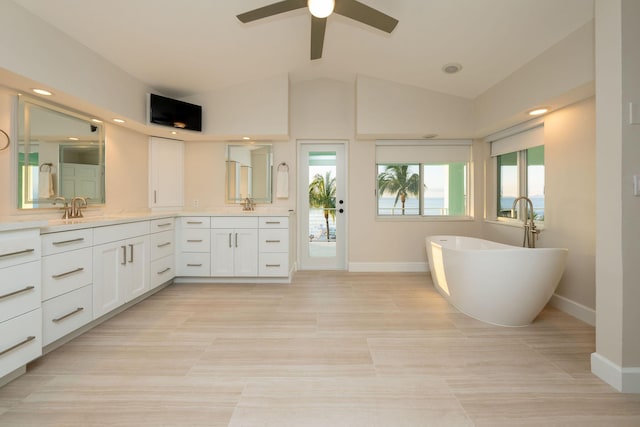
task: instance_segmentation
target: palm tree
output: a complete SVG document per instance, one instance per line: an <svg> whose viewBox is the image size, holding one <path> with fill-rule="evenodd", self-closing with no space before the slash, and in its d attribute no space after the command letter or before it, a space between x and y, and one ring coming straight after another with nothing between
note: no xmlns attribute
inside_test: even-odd
<svg viewBox="0 0 640 427"><path fill-rule="evenodd" d="M313 208L322 208L324 211L324 216L326 224L326 229L327 241L330 241L329 230L329 215L335 221L336 178L331 176L331 171L327 171L323 177L321 174L316 174L309 186L309 205Z"/></svg>
<svg viewBox="0 0 640 427"><path fill-rule="evenodd" d="M420 177L418 173L410 173L409 169L409 165L396 164L386 166L386 170L378 175L378 188L381 197L385 193L395 194L394 208L400 199L402 210L402 215L405 215L405 204L407 196L412 195L418 196L420 189Z"/></svg>

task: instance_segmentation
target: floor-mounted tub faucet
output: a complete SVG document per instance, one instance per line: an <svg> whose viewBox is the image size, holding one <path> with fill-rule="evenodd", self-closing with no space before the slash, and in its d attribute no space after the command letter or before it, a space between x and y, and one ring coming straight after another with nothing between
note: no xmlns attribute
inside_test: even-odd
<svg viewBox="0 0 640 427"><path fill-rule="evenodd" d="M525 208L524 225L524 234L523 247L535 248L535 240L537 239L539 231L536 227L534 220L534 210L532 201L528 197L520 196L515 199L512 207L512 211L514 211L517 204L520 200L524 200L526 204Z"/></svg>

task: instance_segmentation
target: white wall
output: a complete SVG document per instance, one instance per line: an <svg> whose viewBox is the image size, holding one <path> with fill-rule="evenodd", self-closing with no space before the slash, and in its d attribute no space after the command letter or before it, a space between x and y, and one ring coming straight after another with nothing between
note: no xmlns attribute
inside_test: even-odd
<svg viewBox="0 0 640 427"><path fill-rule="evenodd" d="M484 136L528 119L527 112L536 107L545 106L555 110L594 95L594 58L593 41L594 33L593 22L590 22L561 41L479 96L475 101L475 118L474 129L478 136Z"/></svg>
<svg viewBox="0 0 640 427"><path fill-rule="evenodd" d="M0 6L0 45L0 68L40 83L60 94L64 93L81 105L91 105L107 111L116 112L121 116L144 123L146 114L146 93L150 91L149 87L118 68L94 52L10 1L1 1Z"/></svg>
<svg viewBox="0 0 640 427"><path fill-rule="evenodd" d="M274 139L286 139L289 133L289 83L287 74L270 78L183 98L184 101L204 106L203 111L203 133L223 139L241 139L244 135L253 138L268 137Z"/></svg>
<svg viewBox="0 0 640 427"><path fill-rule="evenodd" d="M356 92L357 134L360 139L387 138L420 138L427 134L436 134L441 138L469 138L474 134L473 101L468 99L448 95L404 84L395 83L358 75Z"/></svg>
<svg viewBox="0 0 640 427"><path fill-rule="evenodd" d="M597 297L596 352L592 356L592 371L619 390L640 393L640 341L638 337L640 290L638 286L640 242L640 198L633 195L632 175L640 173L640 124L630 124L630 103L640 104L640 88L638 84L640 73L640 55L636 44L640 37L640 3L634 0L597 0L595 12L596 20L596 67L597 85L596 89L597 135L596 140L597 168L597 250L596 281Z"/></svg>

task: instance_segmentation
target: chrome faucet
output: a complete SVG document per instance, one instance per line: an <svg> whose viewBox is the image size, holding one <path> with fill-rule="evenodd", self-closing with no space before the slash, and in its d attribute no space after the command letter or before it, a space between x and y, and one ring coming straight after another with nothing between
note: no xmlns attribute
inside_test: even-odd
<svg viewBox="0 0 640 427"><path fill-rule="evenodd" d="M538 238L539 230L537 230L534 220L534 210L532 201L528 197L520 196L515 199L512 206L512 212L514 211L517 204L520 200L524 200L526 204L525 206L524 227L524 234L523 247L535 248L535 240Z"/></svg>
<svg viewBox="0 0 640 427"><path fill-rule="evenodd" d="M255 207L255 203L254 202L251 198L248 197L243 200L243 211L254 211Z"/></svg>
<svg viewBox="0 0 640 427"><path fill-rule="evenodd" d="M56 204L57 201L61 201L64 203L64 207L60 209L64 210L63 211L63 214L62 219L66 219L70 218L70 211L68 202L64 197L58 196L53 200L53 205L57 205Z"/></svg>
<svg viewBox="0 0 640 427"><path fill-rule="evenodd" d="M82 218L83 216L81 208L87 206L87 202L86 198L78 196L77 196L72 199L70 207L70 218Z"/></svg>

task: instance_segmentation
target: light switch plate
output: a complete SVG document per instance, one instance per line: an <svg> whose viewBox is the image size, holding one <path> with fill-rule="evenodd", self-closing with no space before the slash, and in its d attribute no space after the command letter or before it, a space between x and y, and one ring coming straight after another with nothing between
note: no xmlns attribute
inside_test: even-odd
<svg viewBox="0 0 640 427"><path fill-rule="evenodd" d="M629 120L631 125L640 125L640 105L636 103L630 101L629 106Z"/></svg>
<svg viewBox="0 0 640 427"><path fill-rule="evenodd" d="M633 178L633 184L634 192L634 196L640 196L640 175L634 175Z"/></svg>

